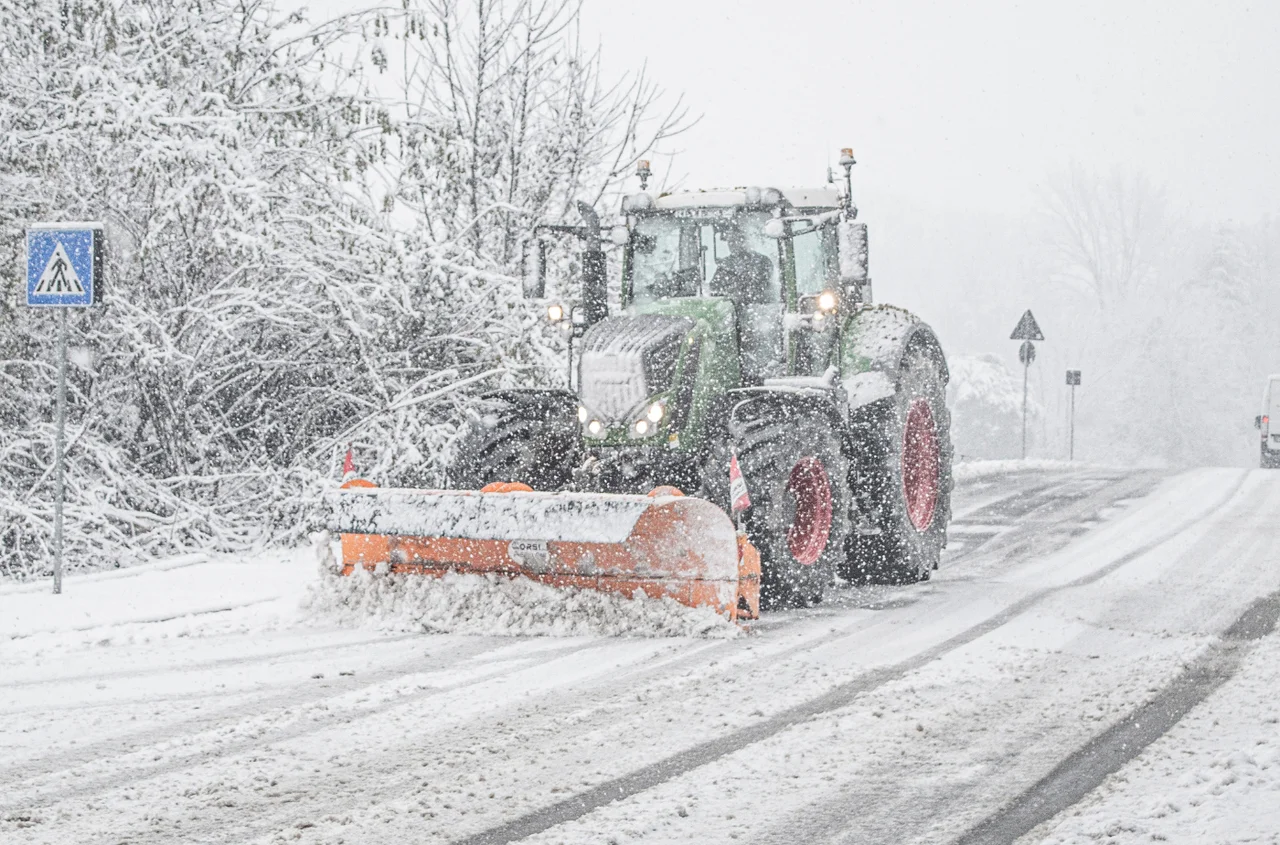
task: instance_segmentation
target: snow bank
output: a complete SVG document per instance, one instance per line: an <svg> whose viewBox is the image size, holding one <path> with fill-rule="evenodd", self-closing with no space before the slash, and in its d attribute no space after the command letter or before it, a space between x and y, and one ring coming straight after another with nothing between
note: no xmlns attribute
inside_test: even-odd
<svg viewBox="0 0 1280 845"><path fill-rule="evenodd" d="M958 481L965 481L1019 472L1079 470L1094 467L1086 463L1044 459L1008 460L989 460L965 461L954 464L952 472L954 479Z"/></svg>
<svg viewBox="0 0 1280 845"><path fill-rule="evenodd" d="M133 567L97 573L71 573L65 578L63 595L53 595L49 582L6 584L0 587L0 641L47 635L73 634L113 627L152 624L175 619L205 617L254 607L260 624L269 627L298 614L296 608L305 584L314 578L309 548L291 549L263 549L241 555L186 555Z"/></svg>
<svg viewBox="0 0 1280 845"><path fill-rule="evenodd" d="M729 638L740 634L738 627L707 608L689 608L669 599L629 598L587 590L553 588L524 578L450 573L440 578L411 575L376 575L362 569L349 576L335 575L322 568L319 582L309 587L302 606L318 621L396 631L493 635L683 637Z"/></svg>

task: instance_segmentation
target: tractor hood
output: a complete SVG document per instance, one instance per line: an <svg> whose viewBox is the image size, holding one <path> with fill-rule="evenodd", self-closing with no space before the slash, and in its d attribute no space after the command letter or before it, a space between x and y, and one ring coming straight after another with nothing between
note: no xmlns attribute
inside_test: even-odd
<svg viewBox="0 0 1280 845"><path fill-rule="evenodd" d="M623 421L630 412L650 397L670 389L675 374L681 343L694 330L695 321L686 317L652 314L608 317L595 325L584 336L579 371L580 397L584 405L607 422Z"/></svg>

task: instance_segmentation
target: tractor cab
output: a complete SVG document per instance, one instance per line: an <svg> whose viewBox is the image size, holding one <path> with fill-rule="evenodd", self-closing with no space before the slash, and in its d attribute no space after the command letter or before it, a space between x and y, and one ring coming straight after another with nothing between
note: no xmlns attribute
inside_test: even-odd
<svg viewBox="0 0 1280 845"><path fill-rule="evenodd" d="M788 340L786 313L813 315L824 302L832 312L840 299L839 248L836 223L840 214L840 198L835 190L816 191L751 188L670 194L655 198L647 194L630 195L622 203L627 222L622 262L621 304L627 314L684 313L697 308L690 300L724 299L731 308L742 382L749 385L792 374L819 375L828 356L811 354L813 344L803 339Z"/></svg>

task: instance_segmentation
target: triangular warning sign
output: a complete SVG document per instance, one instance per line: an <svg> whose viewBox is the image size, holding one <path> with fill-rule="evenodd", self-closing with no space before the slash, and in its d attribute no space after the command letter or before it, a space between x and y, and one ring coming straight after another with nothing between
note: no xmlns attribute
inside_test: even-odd
<svg viewBox="0 0 1280 845"><path fill-rule="evenodd" d="M1026 340L1043 341L1044 337L1030 309L1028 309L1021 318L1010 337L1010 339L1019 340Z"/></svg>
<svg viewBox="0 0 1280 845"><path fill-rule="evenodd" d="M55 242L55 248L32 294L63 294L84 296L85 291L68 255L60 242Z"/></svg>

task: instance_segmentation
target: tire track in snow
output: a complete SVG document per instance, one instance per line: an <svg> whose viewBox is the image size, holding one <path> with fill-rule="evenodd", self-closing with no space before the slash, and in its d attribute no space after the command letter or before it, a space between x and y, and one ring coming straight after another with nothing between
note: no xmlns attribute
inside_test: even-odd
<svg viewBox="0 0 1280 845"><path fill-rule="evenodd" d="M19 783L65 771L108 758L136 754L156 745L230 727L262 717L268 711L300 710L336 697L371 688L410 673L445 671L460 663L506 647L511 642L485 638L465 643L460 648L402 662L370 674L337 679L322 685L322 689L294 687L286 692L254 701L248 714L243 702L201 716L149 730L122 735L52 755L12 764L0 776L0 789L12 794ZM128 777L122 777L119 771L96 780L79 781L76 789L43 797L36 803L41 805L66 798L86 795L164 773L194 766L209 758L234 753L265 744L322 730L351 717L346 710L299 725L295 713L288 728L254 734L243 740L218 745L213 749L204 748L134 768ZM445 693L502 675L501 671L462 684L433 688L398 698L398 703ZM33 802L0 802L0 812L32 806ZM591 644L578 644L555 650L554 654L566 654L588 648ZM524 662L507 670L512 673L527 668Z"/></svg>
<svg viewBox="0 0 1280 845"><path fill-rule="evenodd" d="M946 569L977 559L1016 559L1028 553L1042 554L1060 549L1086 529L1077 524L1096 520L1102 511L1119 501L1148 495L1162 477L1155 472L1118 479L1087 476L1007 498L983 507L965 517L957 526L963 528L966 522L981 524L995 522L1007 525L972 544L968 541L955 555L944 558L941 568Z"/></svg>
<svg viewBox="0 0 1280 845"><path fill-rule="evenodd" d="M545 672L554 660L535 663L527 658L508 671L492 672L468 681L400 697L386 706L330 718L323 725L311 722L291 734L255 735L241 747L219 747L215 752L172 765L156 765L134 777L129 773L98 777L62 794L47 794L38 799L0 804L0 824L7 814L35 815L66 799L87 799L93 811L112 801L95 798L102 793L122 787L129 802L138 801L138 783L210 765L214 779L193 788L184 780L152 783L149 788L158 795L178 800L216 796L228 787L222 775L230 768L236 771L231 781L260 780L265 772L277 771L295 757L290 750L279 751L271 746L329 728L341 728L356 721L396 723L397 719L411 721L436 711L415 706L424 699L459 693L522 673L534 677ZM156 821L150 814L132 826L112 825L114 841L147 842L196 841L249 841L264 827L279 827L277 816L282 810L293 818L284 826L291 827L301 811L303 819L314 819L356 804L379 804L388 795L381 781L366 783L366 771L351 783L346 772L329 772L321 789L310 784L294 787L283 786L273 793L249 797L233 786L236 802L219 800L184 808L180 829L157 832ZM369 758L376 768L371 774L396 776L396 788L404 788L404 777L418 766L379 748ZM397 751L409 748L411 758L439 745L438 734L397 742ZM569 660L585 651L602 650L602 640L597 639L553 650L556 660ZM521 694L499 703L498 709L545 710L541 704L532 704ZM478 710L461 708L456 700L436 710L444 714L474 716ZM461 724L464 749L479 742L468 717ZM588 674L606 674L613 668L599 660L582 662ZM47 811L67 817L77 813L61 808ZM476 703L486 700L484 689L470 697ZM263 801L247 810L245 800Z"/></svg>
<svg viewBox="0 0 1280 845"><path fill-rule="evenodd" d="M596 721L609 721L612 713L632 698L633 692L643 683L652 681L663 687L688 685L690 679L706 678L706 672L687 672L680 678L675 677L683 669L715 666L716 677L729 686L740 681L745 671L764 660L777 664L862 634L878 617L864 615L852 620L845 618L841 627L807 638L804 642L789 644L780 639L762 642L753 653L740 650L735 654L732 642L709 643L643 664L638 671L627 672L625 683L626 691L619 692L619 679L616 675L604 676L541 696L537 709L548 712L573 711L575 720L587 714ZM330 795L315 812L320 815L345 812L359 806L403 776L403 764L395 760L375 760L360 768L363 794ZM235 829L234 839L247 839L264 830L287 827L299 818L314 818L303 805L285 808L287 813L264 813L250 820L238 814L201 826L200 830L227 835ZM814 621L814 611L805 611L777 621L769 633L784 633L801 623ZM1097 493L1102 507L1123 496L1123 491L1109 496L1105 489ZM885 602L882 596L875 599L880 608L893 608L910 605L915 602ZM674 689L648 691L658 697L676 693ZM461 737L461 745L480 741L478 737ZM512 700L505 706L518 708L528 706ZM909 593L912 587L894 589L898 593ZM827 622L819 607L817 621ZM767 656L761 654L760 645L769 650ZM184 835L192 833L190 825L184 827ZM454 739L448 745L458 745Z"/></svg>
<svg viewBox="0 0 1280 845"><path fill-rule="evenodd" d="M418 634L402 634L398 635L383 635L357 640L270 652L264 652L256 655L210 659L186 664L123 670L12 681L7 680L4 686L12 688L81 683L159 676L176 672L187 673L196 671L232 668L242 665L250 665L277 659L286 659L321 652L327 653L352 648L359 648L373 644L393 643L422 636ZM0 715L15 711L0 710Z"/></svg>
<svg viewBox="0 0 1280 845"><path fill-rule="evenodd" d="M1280 485L1274 485L1266 501L1259 504L1250 491L1238 495L1218 518L1197 526L1112 576L1072 593L1053 598L982 643L858 701L858 706L832 715L823 725L880 724L866 713L908 713L925 727L923 733L904 736L876 731L865 745L853 728L859 764L846 768L821 755L813 761L814 771L839 770L835 791L826 792L824 776L811 800L790 792L788 811L757 836L762 843L950 842L1014 799L1094 735L1147 702L1217 640L1251 600L1280 586L1280 578L1273 575L1261 586L1246 563L1269 555L1273 531L1238 531L1240 524L1255 524L1280 503ZM820 729L806 725L770 744L774 752L794 737L802 748ZM850 809L876 807L874 814Z"/></svg>
<svg viewBox="0 0 1280 845"><path fill-rule="evenodd" d="M956 840L956 845L1008 845L1086 797L1107 779L1177 724L1184 716L1234 676L1256 641L1273 632L1280 617L1280 592L1274 592L1251 603L1223 634L1221 642L1188 666L1157 695L1078 749L1038 782L993 816L987 818Z"/></svg>
<svg viewBox="0 0 1280 845"><path fill-rule="evenodd" d="M1061 592L1094 583L1216 515L1232 501L1248 477L1243 473L1229 491L1200 515L1083 576L1060 585L1034 591L984 621L912 657L888 667L873 670L822 695L789 708L773 716L695 746L519 818L454 841L454 845L506 845L580 818L596 809L630 797L679 777L788 729L815 716L849 706L858 696L899 678L998 629L1047 598Z"/></svg>
<svg viewBox="0 0 1280 845"><path fill-rule="evenodd" d="M192 769L232 754L264 748L270 744L323 729L331 724L309 723L304 731L286 733L268 732L236 747L224 745L207 754L189 755L183 760L174 761L171 754L166 764L125 772L126 777L94 779L62 794L41 796L36 806L45 806L51 801L90 796L103 791L179 771ZM587 702L589 711L609 711L619 704L614 699L626 696L618 692L615 678L599 678L569 689L557 689L542 698L539 709L579 708ZM627 687L632 690L637 680L669 678L677 685L685 683L673 675L681 669L708 659L714 667L722 655L732 651L729 643L707 643L691 651L685 650L642 665L640 671L627 673ZM840 629L807 639L803 643L763 642L763 646L773 646L767 659L773 662L789 659L857 635L863 631L874 617L861 616L855 620L845 619ZM211 818L207 827L201 819L199 827L210 835L226 835L232 830L245 830L243 838L249 837L249 831L284 822L283 813L269 812L256 819L228 809L221 821ZM716 670L725 680L740 681L742 667L748 668L763 659L758 649L755 654L742 653L737 660L720 662ZM388 759L373 761L363 774L380 783L403 776L400 762ZM329 793L315 809L325 813L358 806L366 796L358 793L339 794ZM783 632L799 623L813 622L815 612L800 612L789 618L776 619L770 630ZM1126 494L1112 485L1094 493L1103 507ZM279 809L305 818L307 801ZM1042 501L1041 507L1053 508L1065 498L1060 496ZM1015 532L1040 532L1044 525L1014 527ZM163 731L160 740L176 738L173 731ZM183 835L198 833L192 827L184 825ZM510 701L508 707L528 706L520 701ZM1066 485L1080 480L1068 478L1057 482ZM816 611L819 621L827 621L820 608ZM914 588L906 587L895 590L905 595ZM394 704L404 704L409 699L401 697ZM601 689L608 700L599 700ZM214 816L222 815L222 811L211 811ZM988 550L982 549L982 557L986 558ZM376 794L377 790L370 789L365 792ZM880 607L887 606L881 597ZM874 682L879 675L869 677ZM889 606L902 606L891 602Z"/></svg>

